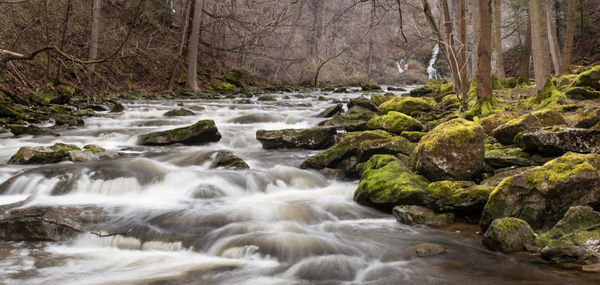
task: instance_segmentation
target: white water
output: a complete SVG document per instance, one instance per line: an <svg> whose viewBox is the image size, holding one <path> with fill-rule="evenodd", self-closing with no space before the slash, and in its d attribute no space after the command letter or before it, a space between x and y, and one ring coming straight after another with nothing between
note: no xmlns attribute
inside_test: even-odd
<svg viewBox="0 0 600 285"><path fill-rule="evenodd" d="M124 114L106 114L86 120L86 127L65 132L61 137L0 138L0 161L5 162L20 147L26 145L47 145L58 142L81 145L93 143L112 150L128 152L130 157L112 161L81 163L64 163L47 166L14 166L0 163L0 182L9 181L0 186L0 205L32 197L24 207L35 205L92 206L103 210L101 220L86 226L88 230L107 232L131 232L127 237L117 236L102 238L83 233L71 241L56 243L24 243L0 242L0 284L145 284L159 281L163 284L488 284L516 284L529 281L534 284L556 284L583 281L572 276L541 269L528 263L486 251L470 234L435 231L427 228L400 225L390 215L357 205L352 199L357 182L345 182L327 179L316 172L296 168L301 162L316 151L265 151L254 137L257 129L303 128L313 126L321 120L313 116L334 103L314 99L320 94L314 93L306 98L277 96L278 102L256 102L250 105L233 104L232 100L146 101L128 103ZM139 147L134 144L138 134L192 124L201 119L214 119L223 137L219 143L193 147ZM239 171L209 168L211 158L204 160L206 152L223 149L233 151L250 165L250 169ZM440 243L449 249L446 255L425 259L411 257L407 252L410 247L425 241ZM163 113L176 107L179 102L187 107L202 106L206 109L191 117L166 118ZM344 101L362 94L324 94ZM258 121L241 125L236 118L250 115ZM60 188L61 194L52 194Z"/></svg>
<svg viewBox="0 0 600 285"><path fill-rule="evenodd" d="M439 52L439 46L440 45L436 44L433 49L432 56L429 62L429 64L427 68L428 77L430 80L433 79L440 79L441 75L438 70L433 67L433 66L437 60L437 59Z"/></svg>

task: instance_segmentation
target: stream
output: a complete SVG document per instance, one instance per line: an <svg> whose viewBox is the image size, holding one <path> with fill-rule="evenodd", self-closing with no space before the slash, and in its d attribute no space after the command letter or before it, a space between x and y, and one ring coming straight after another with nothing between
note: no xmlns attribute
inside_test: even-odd
<svg viewBox="0 0 600 285"><path fill-rule="evenodd" d="M314 116L333 104L330 99L346 100L363 95L357 91L346 94L335 94L319 92L274 94L278 101L261 101L251 98L252 104L235 104L236 99L141 101L126 101L124 113L100 112L98 116L85 119L86 126L64 131L60 137L32 137L12 138L10 134L0 134L0 183L13 179L0 185L0 205L30 199L23 207L42 205L99 208L105 217L88 227L106 232L131 232L126 236L101 237L84 233L67 242L0 242L0 284L599 284L598 276L557 269L532 258L491 252L483 247L476 226L454 225L444 229L401 225L391 215L358 205L351 199L359 181L340 181L329 179L314 171L296 168L302 161L318 151L298 150L263 150L255 135L257 129L308 128L323 120ZM5 163L22 146L47 146L58 142L78 145L95 144L107 149L126 153L126 157L107 161L20 166ZM142 147L135 144L137 135L190 125L202 119L214 119L222 137L221 142L200 146ZM242 158L251 166L249 170L210 169L211 157L205 154L216 150L229 150ZM438 243L448 249L446 254L423 258L410 255L409 248L424 242ZM164 112L178 108L178 103L195 112L195 117L163 117ZM329 100L318 100L318 96L326 96Z"/></svg>

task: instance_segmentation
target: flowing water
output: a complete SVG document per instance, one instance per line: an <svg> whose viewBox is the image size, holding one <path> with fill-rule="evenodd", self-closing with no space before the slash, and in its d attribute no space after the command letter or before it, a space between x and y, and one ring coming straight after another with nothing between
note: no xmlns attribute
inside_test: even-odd
<svg viewBox="0 0 600 285"><path fill-rule="evenodd" d="M126 236L100 237L84 233L67 242L47 243L0 242L0 284L345 284L599 284L596 277L560 270L539 264L532 260L490 252L484 249L474 227L459 227L446 231L398 224L392 216L356 204L352 199L358 181L344 182L325 178L316 172L297 168L300 162L316 151L265 151L254 137L257 129L303 128L313 126L323 119L313 117L333 103L317 99L317 92L300 96L277 94L275 103L252 100L252 104L235 104L233 100L138 101L125 103L126 111L120 114L105 113L86 120L86 127L65 131L61 137L11 138L6 133L0 141L0 194L0 205L30 198L23 207L35 205L54 205L100 209L102 213L95 223L86 225L86 229L108 232L132 231ZM47 166L16 166L4 164L21 146L49 145L58 142L80 145L93 143L114 151L126 152L127 156L117 160L80 163L63 163ZM135 145L137 135L191 124L201 119L214 119L223 137L220 142L203 146L141 147ZM243 158L250 166L250 170L211 169L209 151L229 150ZM440 256L421 258L410 255L409 248L425 241L443 245L449 252ZM181 103L190 110L202 106L206 110L196 111L196 116L169 118L161 115ZM361 93L327 95L344 101Z"/></svg>
<svg viewBox="0 0 600 285"><path fill-rule="evenodd" d="M433 67L436 61L439 54L439 45L437 44L433 47L432 56L429 62L429 64L426 70L428 74L428 79L438 79L442 78L442 77L438 70Z"/></svg>

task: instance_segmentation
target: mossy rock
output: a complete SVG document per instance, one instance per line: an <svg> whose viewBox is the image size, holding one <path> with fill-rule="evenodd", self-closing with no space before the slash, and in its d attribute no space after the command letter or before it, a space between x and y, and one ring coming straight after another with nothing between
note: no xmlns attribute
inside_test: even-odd
<svg viewBox="0 0 600 285"><path fill-rule="evenodd" d="M16 137L25 136L23 135L44 136L59 136L61 135L54 130L47 128L41 128L34 125L8 125L8 128L10 131Z"/></svg>
<svg viewBox="0 0 600 285"><path fill-rule="evenodd" d="M221 136L213 120L201 120L193 125L186 127L142 135L138 136L137 144L141 145L156 146L172 145L173 144L180 143L186 145L200 145L212 142L216 142L220 140Z"/></svg>
<svg viewBox="0 0 600 285"><path fill-rule="evenodd" d="M445 110L456 109L460 107L460 102L458 99L456 94L451 94L443 97L438 105L438 107Z"/></svg>
<svg viewBox="0 0 600 285"><path fill-rule="evenodd" d="M324 118L328 118L333 117L337 115L340 115L343 111L343 105L341 104L337 104L337 105L329 107L317 115L316 117Z"/></svg>
<svg viewBox="0 0 600 285"><path fill-rule="evenodd" d="M575 127L578 128L591 128L600 123L600 108L599 108L594 111L588 112L584 112L579 118L581 119L576 122Z"/></svg>
<svg viewBox="0 0 600 285"><path fill-rule="evenodd" d="M321 126L330 126L345 130L349 132L363 131L368 129L368 122L374 115L374 113L366 112L368 113L355 113L342 115L338 115L328 120L322 122L317 125Z"/></svg>
<svg viewBox="0 0 600 285"><path fill-rule="evenodd" d="M427 133L426 132L412 131L403 131L400 135L406 138L410 141L414 143L418 143Z"/></svg>
<svg viewBox="0 0 600 285"><path fill-rule="evenodd" d="M489 249L500 251L507 253L531 250L536 249L535 242L536 235L527 222L517 218L500 218L493 221L485 233L483 242Z"/></svg>
<svg viewBox="0 0 600 285"><path fill-rule="evenodd" d="M80 148L74 145L70 145L61 143L57 143L49 147L22 147L9 159L8 164L45 164L56 163L70 160L70 151L81 150Z"/></svg>
<svg viewBox="0 0 600 285"><path fill-rule="evenodd" d="M361 86L362 91L369 92L383 91L379 85L375 84L366 84Z"/></svg>
<svg viewBox="0 0 600 285"><path fill-rule="evenodd" d="M417 88L411 90L410 92L410 96L418 97L431 96L435 95L440 89L442 85L447 83L447 81L439 79L434 79L436 80L431 80L429 81L424 85ZM453 88L451 85L445 85L447 86L443 89L446 91Z"/></svg>
<svg viewBox="0 0 600 285"><path fill-rule="evenodd" d="M535 97L526 100L524 106L527 108L532 108L535 110L540 110L546 108L553 108L560 104L564 103L566 100L565 94L557 89L556 88L552 80L553 79L549 79L544 85L543 89L538 91Z"/></svg>
<svg viewBox="0 0 600 285"><path fill-rule="evenodd" d="M400 112L409 115L418 114L430 111L434 109L435 103L436 102L429 98L420 98L405 96L401 97L396 97L379 105L378 110L380 114L384 115L392 111Z"/></svg>
<svg viewBox="0 0 600 285"><path fill-rule="evenodd" d="M519 148L511 147L504 147L498 144L493 145L486 145L486 151L484 157L486 163L490 166L496 168L501 168L517 166L532 166L537 164L532 160L530 155Z"/></svg>
<svg viewBox="0 0 600 285"><path fill-rule="evenodd" d="M568 89L565 93L567 97L571 99L582 100L592 100L600 98L600 91L597 91L592 89L588 87L573 87Z"/></svg>
<svg viewBox="0 0 600 285"><path fill-rule="evenodd" d="M274 96L268 95L263 95L259 97L258 96L257 101L276 101L276 98Z"/></svg>
<svg viewBox="0 0 600 285"><path fill-rule="evenodd" d="M485 130L488 135L492 135L494 129L516 118L517 117L514 113L505 111L505 112L496 113L486 117L480 120L479 122Z"/></svg>
<svg viewBox="0 0 600 285"><path fill-rule="evenodd" d="M194 116L195 114L195 113L189 110L185 109L173 109L175 110L171 110L163 114L163 115L168 117L181 116Z"/></svg>
<svg viewBox="0 0 600 285"><path fill-rule="evenodd" d="M242 170L249 169L248 164L242 159L236 155L229 151L218 151L215 156L214 160L211 164L210 168L222 168L232 170Z"/></svg>
<svg viewBox="0 0 600 285"><path fill-rule="evenodd" d="M600 153L600 130L555 126L533 131L527 131L519 133L514 140L517 145L528 152L542 154L548 156L565 154L567 152L590 153Z"/></svg>
<svg viewBox="0 0 600 285"><path fill-rule="evenodd" d="M350 100L347 104L347 106L348 110L352 109L355 106L359 106L367 109L373 112L377 112L378 105L377 105L371 100L367 98L363 97L358 97L360 98L354 98Z"/></svg>
<svg viewBox="0 0 600 285"><path fill-rule="evenodd" d="M256 133L256 137L261 143L264 149L293 148L316 149L324 149L334 145L334 138L337 132L335 127L312 127L314 128L302 129L267 130L258 130Z"/></svg>
<svg viewBox="0 0 600 285"><path fill-rule="evenodd" d="M73 115L67 114L63 114L65 115L58 115L54 117L55 123L58 126L65 126L63 125L70 126L84 126L85 122L79 117Z"/></svg>
<svg viewBox="0 0 600 285"><path fill-rule="evenodd" d="M594 67L587 71L580 73L571 85L571 87L589 87L597 91L600 91L600 65Z"/></svg>
<svg viewBox="0 0 600 285"><path fill-rule="evenodd" d="M247 78L247 73L245 70L237 68L233 68L225 72L221 77L222 80L237 87L246 89L249 86Z"/></svg>
<svg viewBox="0 0 600 285"><path fill-rule="evenodd" d="M220 81L212 82L212 86L213 90L219 93L224 94L231 94L236 93L238 92L238 88L234 85L227 82Z"/></svg>
<svg viewBox="0 0 600 285"><path fill-rule="evenodd" d="M393 133L399 134L405 131L419 131L423 129L421 122L409 116L399 112L392 111L382 116L377 116L368 121L368 125L370 128L377 129L381 128Z"/></svg>
<svg viewBox="0 0 600 285"><path fill-rule="evenodd" d="M95 111L91 109L83 109L81 110L76 111L73 113L75 116L84 117L92 117L96 115Z"/></svg>
<svg viewBox="0 0 600 285"><path fill-rule="evenodd" d="M467 215L480 214L486 203L490 194L494 189L494 187L482 185L478 185L473 182L467 181L439 181L430 183L426 190L426 206L431 209L437 212L449 212Z"/></svg>
<svg viewBox="0 0 600 285"><path fill-rule="evenodd" d="M107 151L106 149L100 146L92 144L88 144L83 147L83 151L97 154L98 153L102 153Z"/></svg>
<svg viewBox="0 0 600 285"><path fill-rule="evenodd" d="M354 200L363 205L373 206L381 210L390 211L394 206L402 204L415 205L423 205L425 189L429 183L427 179L413 172L398 159L390 159L390 156L381 156L375 155L367 162L367 166L362 167L361 177L361 181L354 195Z"/></svg>
<svg viewBox="0 0 600 285"><path fill-rule="evenodd" d="M519 117L497 127L492 132L493 136L501 143L505 145L509 145L514 143L514 139L518 133L533 129L537 129L549 126L559 125L563 125L567 123L564 117L558 111L551 109L536 111Z"/></svg>
<svg viewBox="0 0 600 285"><path fill-rule="evenodd" d="M371 100L375 105L379 106L383 103L397 97L392 93L393 94L389 94L385 93L387 94L381 94L373 95L371 96Z"/></svg>
<svg viewBox="0 0 600 285"><path fill-rule="evenodd" d="M398 222L402 224L413 225L421 225L436 226L438 227L446 225L453 222L454 218L453 214L449 213L438 214L431 210L423 207L418 206L406 205L400 205L393 208L392 212Z"/></svg>
<svg viewBox="0 0 600 285"><path fill-rule="evenodd" d="M503 180L491 194L485 206L480 224L481 228L485 231L494 219L504 217L515 217L525 220L535 229L551 227L565 214L569 207L577 205L598 205L600 201L600 174L596 167L600 166L600 154L587 154L568 153L560 157L550 161L542 166L532 168Z"/></svg>
<svg viewBox="0 0 600 285"><path fill-rule="evenodd" d="M119 113L124 111L125 109L125 108L122 103L118 102L116 102L113 106L110 111L112 113Z"/></svg>
<svg viewBox="0 0 600 285"><path fill-rule="evenodd" d="M514 88L516 87L518 83L518 79L514 77L507 77L506 79L502 81L501 85L505 88Z"/></svg>
<svg viewBox="0 0 600 285"><path fill-rule="evenodd" d="M348 93L348 92L347 88L343 87L338 87L340 88L336 88L333 92L334 93Z"/></svg>
<svg viewBox="0 0 600 285"><path fill-rule="evenodd" d="M7 106L7 104L0 104L0 118L22 118L24 117L22 113L18 112L11 106L12 107Z"/></svg>
<svg viewBox="0 0 600 285"><path fill-rule="evenodd" d="M417 146L413 155L413 163L417 171L433 181L446 180L458 180L462 181L469 180L473 178L480 173L484 166L484 155L485 149L484 144L485 134L483 128L477 123L461 119L454 119L436 127L421 139Z"/></svg>

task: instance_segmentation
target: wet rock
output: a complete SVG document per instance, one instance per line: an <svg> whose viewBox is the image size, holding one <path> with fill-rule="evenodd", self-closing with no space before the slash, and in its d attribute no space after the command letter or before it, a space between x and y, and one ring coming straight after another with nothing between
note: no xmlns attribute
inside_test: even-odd
<svg viewBox="0 0 600 285"><path fill-rule="evenodd" d="M335 93L348 93L348 92L347 88L343 87L339 87L341 88L337 88L332 92Z"/></svg>
<svg viewBox="0 0 600 285"><path fill-rule="evenodd" d="M500 218L493 221L485 233L483 243L490 249L507 253L514 252L531 250L535 248L535 238L536 236L531 227L525 221L515 218Z"/></svg>
<svg viewBox="0 0 600 285"><path fill-rule="evenodd" d="M548 246L541 249L541 254L542 258L548 261L555 263L591 263L598 262L598 257L594 253L582 246L567 246L563 247L553 246Z"/></svg>
<svg viewBox="0 0 600 285"><path fill-rule="evenodd" d="M189 110L185 109L174 109L176 110L171 110L163 114L163 115L168 117L181 116L191 116L195 115L195 113Z"/></svg>
<svg viewBox="0 0 600 285"><path fill-rule="evenodd" d="M222 197L225 195L223 191L215 186L207 184L202 184L197 187L194 191L192 195L193 198L198 199L211 199L215 198Z"/></svg>
<svg viewBox="0 0 600 285"><path fill-rule="evenodd" d="M348 110L349 110L355 106L359 106L369 110L373 112L377 112L377 110L378 106L369 99L364 97L358 97L360 98L355 98L350 100L347 104L347 106Z"/></svg>
<svg viewBox="0 0 600 285"><path fill-rule="evenodd" d="M124 111L125 109L121 102L116 102L113 106L110 111L112 113L119 113Z"/></svg>
<svg viewBox="0 0 600 285"><path fill-rule="evenodd" d="M569 88L565 93L566 96L571 99L582 100L591 100L600 98L600 92L588 87L572 87L574 88Z"/></svg>
<svg viewBox="0 0 600 285"><path fill-rule="evenodd" d="M324 176L330 179L342 180L346 179L346 177L344 173L341 169L324 168L319 170L319 172Z"/></svg>
<svg viewBox="0 0 600 285"><path fill-rule="evenodd" d="M69 152L75 150L81 150L78 146L58 143L54 145L49 147L22 147L18 150L16 154L11 157L8 162L10 164L38 164L57 163L62 161L66 161L70 159Z"/></svg>
<svg viewBox="0 0 600 285"><path fill-rule="evenodd" d="M348 109L349 110L345 113L348 115L359 114L364 114L370 116L368 117L372 117L376 115L376 112L358 105L355 105Z"/></svg>
<svg viewBox="0 0 600 285"><path fill-rule="evenodd" d="M221 136L213 120L201 120L191 126L147 134L141 135L138 138L137 144L141 145L156 146L161 146L179 143L186 145L200 145L220 141Z"/></svg>
<svg viewBox="0 0 600 285"><path fill-rule="evenodd" d="M54 117L55 123L58 126L84 126L85 124L83 120L79 117L68 114L63 114L65 115L58 115Z"/></svg>
<svg viewBox="0 0 600 285"><path fill-rule="evenodd" d="M81 117L92 117L96 115L94 110L90 109L81 109L83 110L78 110L72 113L76 116Z"/></svg>
<svg viewBox="0 0 600 285"><path fill-rule="evenodd" d="M399 154L410 155L414 149L414 144L402 137L395 137L385 131L379 130L371 131L347 133L339 142L327 150L311 157L304 161L301 165L302 168L306 168L321 169L326 168L341 169L350 177L357 175L356 165L361 162L365 162L375 154Z"/></svg>
<svg viewBox="0 0 600 285"><path fill-rule="evenodd" d="M32 125L9 125L8 127L11 133L16 137L25 135L42 136L60 136L60 134L55 131L51 129L46 128L42 128Z"/></svg>
<svg viewBox="0 0 600 285"><path fill-rule="evenodd" d="M402 113L413 116L413 115L430 111L434 109L435 103L432 99L428 98L418 98L406 96L401 97L396 97L381 104L378 108L379 113L384 115L391 111L394 111Z"/></svg>
<svg viewBox="0 0 600 285"><path fill-rule="evenodd" d="M505 145L513 144L514 139L518 133L533 129L538 129L543 127L567 124L564 118L560 113L555 110L549 109L551 110L545 110L533 112L522 116L516 119L511 120L506 123L499 126L493 130L492 134L499 142Z"/></svg>
<svg viewBox="0 0 600 285"><path fill-rule="evenodd" d="M484 154L485 150L484 143L485 134L483 128L477 123L461 119L454 119L436 127L421 139L417 146L413 155L413 160L416 170L432 181L447 180L470 180L478 174L484 168Z"/></svg>
<svg viewBox="0 0 600 285"><path fill-rule="evenodd" d="M245 115L229 120L229 122L240 124L253 124L258 123L275 122L279 122L284 120L284 118L280 116L272 114L262 113L258 114L251 114Z"/></svg>
<svg viewBox="0 0 600 285"><path fill-rule="evenodd" d="M490 166L496 168L503 168L515 166L532 166L536 164L528 153L522 151L521 149L512 147L504 147L497 144L493 145L488 145L489 147L486 146L486 151L484 157L485 162Z"/></svg>
<svg viewBox="0 0 600 285"><path fill-rule="evenodd" d="M600 174L598 170L600 155L594 154L583 155L585 154L568 153L541 166L532 168L503 180L490 196L483 212L480 226L485 231L495 218L514 217L522 219L536 229L550 227L557 223L569 208L576 205L600 205Z"/></svg>
<svg viewBox="0 0 600 285"><path fill-rule="evenodd" d="M494 189L494 187L483 185L478 185L473 182L467 181L440 181L429 184L426 190L426 206L431 209L438 212L447 212L458 213L466 215L476 214L480 214L486 203L490 194Z"/></svg>
<svg viewBox="0 0 600 285"><path fill-rule="evenodd" d="M429 209L423 207L417 206L413 206L401 205L393 208L393 214L398 222L402 224L413 225L421 224L431 226L443 226L453 222L455 217L451 214L437 214L433 211Z"/></svg>
<svg viewBox="0 0 600 285"><path fill-rule="evenodd" d="M333 117L342 113L343 111L343 106L342 104L338 104L334 106L332 106L330 107L325 110L317 115L317 117L324 118L326 118Z"/></svg>
<svg viewBox="0 0 600 285"><path fill-rule="evenodd" d="M276 101L276 98L274 96L268 95L264 95L259 97L256 99L259 101Z"/></svg>
<svg viewBox="0 0 600 285"><path fill-rule="evenodd" d="M365 163L358 166L360 173L361 181L354 194L354 200L363 205L372 206L385 211L388 211L396 205L423 205L425 196L425 190L429 182L422 176L415 173L411 172L409 167L399 159L392 155L374 155Z"/></svg>
<svg viewBox="0 0 600 285"><path fill-rule="evenodd" d="M218 151L212 163L211 164L210 168L223 168L227 169L240 170L249 169L248 164L242 159L229 151Z"/></svg>
<svg viewBox="0 0 600 285"><path fill-rule="evenodd" d="M410 93L411 96L417 97L432 96L440 89L441 85L445 83L445 80L441 80L437 79L439 80L432 80L428 81L425 85L411 90Z"/></svg>
<svg viewBox="0 0 600 285"><path fill-rule="evenodd" d="M391 91L404 92L407 90L401 87L395 87L391 86L387 88L387 91Z"/></svg>
<svg viewBox="0 0 600 285"><path fill-rule="evenodd" d="M109 108L107 106L96 104L90 104L92 105L88 105L80 109L90 109L94 111L101 112L105 111L109 111Z"/></svg>
<svg viewBox="0 0 600 285"><path fill-rule="evenodd" d="M26 241L30 242L45 241L63 241L71 238L78 233L83 224L92 221L101 215L101 210L96 208L53 207L41 206L13 209L8 211L0 216L0 240L7 241Z"/></svg>
<svg viewBox="0 0 600 285"><path fill-rule="evenodd" d="M375 84L366 84L362 86L361 87L362 91L369 92L382 91L381 87L379 85Z"/></svg>
<svg viewBox="0 0 600 285"><path fill-rule="evenodd" d="M19 112L18 112L5 104L0 104L0 118L22 118L23 116L24 115Z"/></svg>
<svg viewBox="0 0 600 285"><path fill-rule="evenodd" d="M559 155L567 152L592 153L600 153L600 130L595 130L589 129L562 127L556 126L533 131L522 132L515 137L515 142L522 148L531 153L540 153L546 155Z"/></svg>
<svg viewBox="0 0 600 285"><path fill-rule="evenodd" d="M372 113L353 113L355 114L338 115L329 120L324 121L318 124L320 126L330 127L334 127L337 129L341 129L345 130L349 132L363 131L368 129L367 122L375 115Z"/></svg>
<svg viewBox="0 0 600 285"><path fill-rule="evenodd" d="M266 130L258 130L255 137L260 141L264 149L289 148L321 149L329 147L334 144L334 137L337 133L336 128L332 127L315 127L307 129L289 129L268 131Z"/></svg>
<svg viewBox="0 0 600 285"><path fill-rule="evenodd" d="M368 126L373 129L383 129L390 132L394 133L399 134L405 131L420 131L424 128L421 122L405 114L398 112L392 111L385 114L387 115L373 117L368 123Z"/></svg>
<svg viewBox="0 0 600 285"><path fill-rule="evenodd" d="M438 244L428 243L422 243L410 249L410 251L409 251L411 255L415 255L421 257L427 257L431 256L440 255L446 253L446 249L442 246Z"/></svg>

